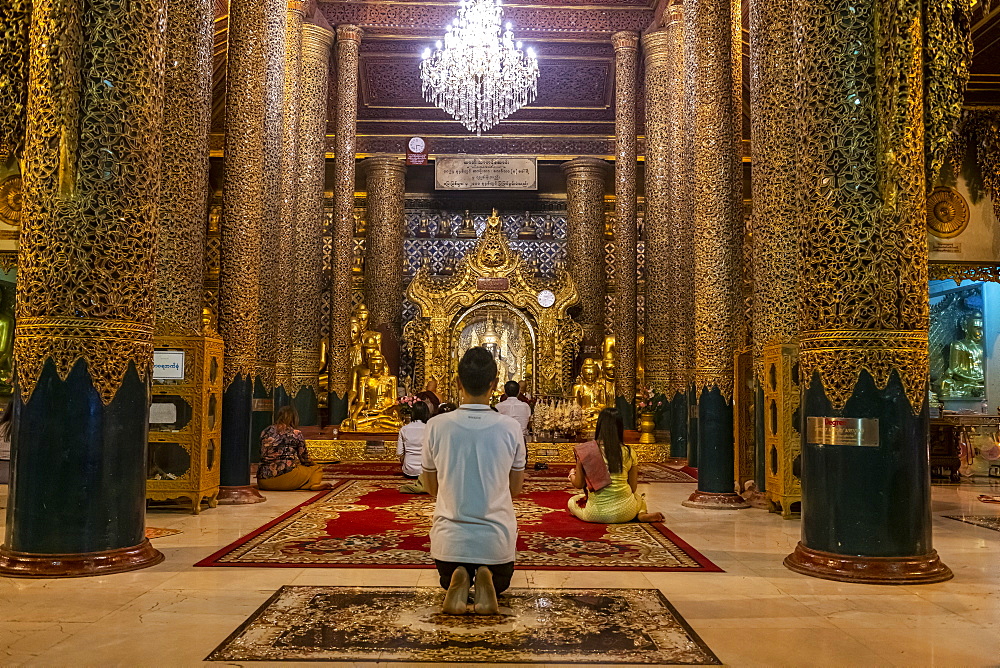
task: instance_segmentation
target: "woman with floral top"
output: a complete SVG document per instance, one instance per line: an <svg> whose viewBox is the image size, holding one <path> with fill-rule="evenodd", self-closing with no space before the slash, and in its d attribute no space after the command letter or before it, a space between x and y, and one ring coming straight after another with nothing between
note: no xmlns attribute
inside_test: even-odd
<svg viewBox="0 0 1000 668"><path fill-rule="evenodd" d="M261 435L261 462L257 472L258 486L260 490L269 491L311 490L316 491L332 488L330 484L322 481L323 471L321 465L315 464L309 455L303 435L298 429L298 415L292 406L285 406L279 409L274 424L266 428Z"/></svg>

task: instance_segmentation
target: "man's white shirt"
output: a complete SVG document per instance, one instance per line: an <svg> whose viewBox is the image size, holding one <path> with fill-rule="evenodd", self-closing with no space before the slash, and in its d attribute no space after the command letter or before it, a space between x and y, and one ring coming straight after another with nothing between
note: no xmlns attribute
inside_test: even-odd
<svg viewBox="0 0 1000 668"><path fill-rule="evenodd" d="M516 397L508 397L504 401L497 403L496 407L498 412L513 418L518 421L525 439L527 438L528 428L531 416L531 408L529 404L520 400Z"/></svg>
<svg viewBox="0 0 1000 668"><path fill-rule="evenodd" d="M438 489L430 537L432 558L442 561L485 564L500 564L514 561L516 553L517 526L509 484L509 472L525 470L526 449L520 425L517 421L480 404L463 404L458 410L435 417L429 421L424 437L422 464L423 470L436 472Z"/></svg>

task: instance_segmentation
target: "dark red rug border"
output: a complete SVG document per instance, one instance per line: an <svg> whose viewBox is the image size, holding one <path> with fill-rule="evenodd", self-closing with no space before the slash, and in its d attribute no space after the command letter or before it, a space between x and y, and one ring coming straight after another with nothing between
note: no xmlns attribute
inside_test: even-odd
<svg viewBox="0 0 1000 668"><path fill-rule="evenodd" d="M332 489L323 491L287 511L281 515L194 564L195 567L295 568L312 568L397 569L421 569L430 570L436 568L429 564L328 564L308 563L304 564L282 563L219 563L217 560L298 512L301 508L315 502L340 487L355 480L338 480ZM698 564L700 568L669 567L636 567L632 568L610 567L592 567L542 566L522 567L517 570L592 572L607 572L702 573L707 572L724 573L725 571L660 522L649 524L681 549Z"/></svg>

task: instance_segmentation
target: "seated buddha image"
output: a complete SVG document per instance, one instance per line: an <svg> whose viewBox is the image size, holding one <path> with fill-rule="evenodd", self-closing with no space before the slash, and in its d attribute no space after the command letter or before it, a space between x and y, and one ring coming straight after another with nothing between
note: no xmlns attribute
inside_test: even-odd
<svg viewBox="0 0 1000 668"><path fill-rule="evenodd" d="M357 395L352 397L349 409L349 416L341 425L341 430L354 431L393 431L399 429L402 425L397 412L397 378L387 372L386 364L381 352L376 350L372 352L369 361L369 373L361 379Z"/></svg>
<svg viewBox="0 0 1000 668"><path fill-rule="evenodd" d="M579 376L571 391L572 397L576 399L582 410L585 423L588 430L595 428L599 413L607 404L606 388L602 376L602 372L599 364L594 358L584 358Z"/></svg>
<svg viewBox="0 0 1000 668"><path fill-rule="evenodd" d="M940 385L942 399L982 398L985 392L984 371L983 319L981 314L974 313L967 316L963 322L964 338L952 342L949 347L949 364Z"/></svg>

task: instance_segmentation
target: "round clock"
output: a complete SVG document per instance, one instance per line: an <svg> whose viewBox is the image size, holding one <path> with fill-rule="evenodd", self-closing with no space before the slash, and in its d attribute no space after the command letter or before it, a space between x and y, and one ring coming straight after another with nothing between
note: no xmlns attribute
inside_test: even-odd
<svg viewBox="0 0 1000 668"><path fill-rule="evenodd" d="M537 296L537 303L544 308L550 308L555 302L555 294L550 290L545 289L539 292Z"/></svg>
<svg viewBox="0 0 1000 668"><path fill-rule="evenodd" d="M422 153L426 147L426 144L423 138L419 137L412 137L408 143L408 147L411 153Z"/></svg>
<svg viewBox="0 0 1000 668"><path fill-rule="evenodd" d="M937 187L929 197L927 204L927 221L928 229L931 234L940 238L950 238L960 235L969 225L970 214L969 206L964 196L954 188L946 187Z"/></svg>

